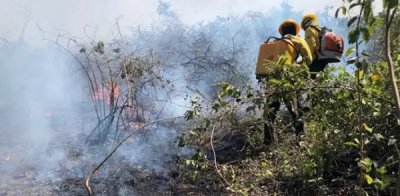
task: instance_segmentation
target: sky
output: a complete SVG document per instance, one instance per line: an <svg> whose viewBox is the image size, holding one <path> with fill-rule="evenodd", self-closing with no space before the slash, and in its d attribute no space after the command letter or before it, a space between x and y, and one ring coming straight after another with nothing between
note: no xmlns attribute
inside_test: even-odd
<svg viewBox="0 0 400 196"><path fill-rule="evenodd" d="M76 36L85 36L85 31L90 37L101 38L105 38L111 35L116 22L118 21L122 30L138 25L149 26L157 21L157 7L159 0L47 0L0 0L0 38L11 40L19 39L25 25L24 40L30 42L37 42L43 39L43 31L46 38L48 35L65 34ZM176 13L184 23L191 24L210 21L217 16L226 16L230 14L239 15L251 11L267 12L282 3L285 0L177 0L165 0L171 5L171 9ZM343 3L339 0L286 0L296 11L309 12L314 12L327 6L333 6L332 12Z"/></svg>

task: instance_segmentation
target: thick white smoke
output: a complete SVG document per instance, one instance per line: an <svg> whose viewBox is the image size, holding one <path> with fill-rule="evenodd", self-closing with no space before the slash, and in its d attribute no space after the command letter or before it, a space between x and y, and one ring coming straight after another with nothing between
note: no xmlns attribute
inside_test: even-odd
<svg viewBox="0 0 400 196"><path fill-rule="evenodd" d="M78 102L83 98L83 90L75 64L69 56L65 55L59 48L49 44L38 47L33 46L26 42L20 41L5 43L0 49L0 108L1 112L0 123L0 169L1 173L0 178L2 182L0 188L2 190L28 188L21 186L21 181L28 179L32 182L48 179L53 179L56 170L65 156L61 143L69 140L68 136L77 131L76 127L70 125L66 126L73 117L78 114L79 108ZM19 194L26 194L24 191Z"/></svg>

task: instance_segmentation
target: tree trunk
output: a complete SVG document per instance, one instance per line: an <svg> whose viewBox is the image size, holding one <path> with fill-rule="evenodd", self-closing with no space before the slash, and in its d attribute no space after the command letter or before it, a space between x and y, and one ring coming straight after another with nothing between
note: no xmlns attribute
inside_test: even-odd
<svg viewBox="0 0 400 196"><path fill-rule="evenodd" d="M391 54L390 37L390 29L391 23L395 13L397 10L395 9L392 14L390 8L387 9L386 20L386 27L385 38L386 52L386 56L389 69L389 75L390 81L392 85L392 91L397 111L396 112L398 117L400 114L400 99L399 92L397 84L397 79L395 73L395 69L393 61Z"/></svg>
<svg viewBox="0 0 400 196"><path fill-rule="evenodd" d="M396 107L396 111L397 119L400 115L400 99L399 92L397 84L397 79L395 73L395 69L393 61L391 54L391 51L390 28L392 21L397 11L397 7L391 13L391 9L389 6L387 9L385 24L386 23L385 39L386 51L386 56L389 69L389 75L390 81L392 85L392 92ZM400 196L400 171L396 171L398 172L397 179L396 192L397 190L396 196ZM399 159L398 167L400 170L400 161ZM398 150L397 147L396 145L396 149Z"/></svg>

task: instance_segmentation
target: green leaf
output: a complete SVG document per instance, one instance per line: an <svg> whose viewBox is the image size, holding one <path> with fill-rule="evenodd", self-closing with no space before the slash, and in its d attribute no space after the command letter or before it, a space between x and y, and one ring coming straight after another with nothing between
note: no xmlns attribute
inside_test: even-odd
<svg viewBox="0 0 400 196"><path fill-rule="evenodd" d="M273 176L273 174L270 170L266 170L265 173L265 175L269 177Z"/></svg>
<svg viewBox="0 0 400 196"><path fill-rule="evenodd" d="M374 182L375 187L376 187L380 190L384 190L386 186L384 182L383 182L379 179L375 179Z"/></svg>
<svg viewBox="0 0 400 196"><path fill-rule="evenodd" d="M217 113L222 106L223 108L223 101L220 99L217 100L217 102L216 100L212 106L212 109L216 111Z"/></svg>
<svg viewBox="0 0 400 196"><path fill-rule="evenodd" d="M186 141L184 136L182 135L178 137L176 142L178 143L178 147L181 148L185 146L187 142Z"/></svg>
<svg viewBox="0 0 400 196"><path fill-rule="evenodd" d="M349 57L350 54L354 51L355 51L355 47L352 47L348 48L345 52L345 56L346 58Z"/></svg>
<svg viewBox="0 0 400 196"><path fill-rule="evenodd" d="M375 72L372 72L371 76L371 80L376 81L382 80L383 78L382 74L378 71L373 71Z"/></svg>
<svg viewBox="0 0 400 196"><path fill-rule="evenodd" d="M367 173L371 171L372 161L370 158L365 158L359 162L359 166L363 168Z"/></svg>
<svg viewBox="0 0 400 196"><path fill-rule="evenodd" d="M185 113L185 118L187 121L193 119L194 115L194 111L190 110L187 110Z"/></svg>
<svg viewBox="0 0 400 196"><path fill-rule="evenodd" d="M347 64L354 64L357 58L356 57L352 57L347 59Z"/></svg>
<svg viewBox="0 0 400 196"><path fill-rule="evenodd" d="M384 22L384 18L382 17L377 17L375 23L374 23L377 28L382 28L385 23Z"/></svg>
<svg viewBox="0 0 400 196"><path fill-rule="evenodd" d="M369 127L368 126L366 123L363 123L362 126L364 131L369 132L367 133L372 133L373 129Z"/></svg>
<svg viewBox="0 0 400 196"><path fill-rule="evenodd" d="M397 139L391 138L390 140L389 138L388 146L395 145L397 143Z"/></svg>
<svg viewBox="0 0 400 196"><path fill-rule="evenodd" d="M335 13L335 18L339 18L338 17L340 10L345 9L345 8L346 7L342 6L338 8Z"/></svg>
<svg viewBox="0 0 400 196"><path fill-rule="evenodd" d="M359 38L360 31L359 28L357 28L349 32L348 36L348 40L349 44L351 44L356 43Z"/></svg>
<svg viewBox="0 0 400 196"><path fill-rule="evenodd" d="M375 133L377 134L374 134L374 138L378 141L382 141L380 140L384 139L386 138L381 134L379 133Z"/></svg>
<svg viewBox="0 0 400 196"><path fill-rule="evenodd" d="M199 175L199 171L194 171L192 178L193 181L196 181L198 179Z"/></svg>
<svg viewBox="0 0 400 196"><path fill-rule="evenodd" d="M282 83L281 81L274 78L272 78L267 81L272 84L279 85Z"/></svg>
<svg viewBox="0 0 400 196"><path fill-rule="evenodd" d="M364 6L363 4L364 10L363 15L365 23L369 24L369 21L372 17L372 6L371 1L364 1Z"/></svg>
<svg viewBox="0 0 400 196"><path fill-rule="evenodd" d="M371 34L368 28L361 28L361 32L363 40L367 42L370 40Z"/></svg>
<svg viewBox="0 0 400 196"><path fill-rule="evenodd" d="M190 161L189 160L185 160L185 165L189 165L190 163Z"/></svg>
<svg viewBox="0 0 400 196"><path fill-rule="evenodd" d="M342 6L338 8L335 13L335 18L338 18L340 10L341 12L342 10L342 15L346 15L347 11L347 8L344 6Z"/></svg>
<svg viewBox="0 0 400 196"><path fill-rule="evenodd" d="M364 178L368 185L372 184L374 181L371 176L367 175L369 174L364 174Z"/></svg>
<svg viewBox="0 0 400 196"><path fill-rule="evenodd" d="M347 24L348 28L349 27L358 19L358 16L355 16L349 20Z"/></svg>
<svg viewBox="0 0 400 196"><path fill-rule="evenodd" d="M267 162L263 161L262 161L260 165L263 167L267 167L268 166Z"/></svg>
<svg viewBox="0 0 400 196"><path fill-rule="evenodd" d="M223 85L221 92L220 90L219 94L221 97L227 96L231 96L234 93L235 89L233 85L229 84L224 84L224 87Z"/></svg>
<svg viewBox="0 0 400 196"><path fill-rule="evenodd" d="M347 11L346 7L343 6L342 13L342 15L346 15Z"/></svg>
<svg viewBox="0 0 400 196"><path fill-rule="evenodd" d="M199 103L199 97L195 97L193 98L192 98L190 102L191 102L192 105L194 105L198 103Z"/></svg>
<svg viewBox="0 0 400 196"><path fill-rule="evenodd" d="M238 99L235 101L240 102L241 99L239 98L241 95L241 91L237 89L235 89L232 95L233 98Z"/></svg>
<svg viewBox="0 0 400 196"><path fill-rule="evenodd" d="M348 146L352 146L358 148L359 148L359 145L354 142L350 141L349 142L345 142L344 145Z"/></svg>
<svg viewBox="0 0 400 196"><path fill-rule="evenodd" d="M355 71L355 77L362 78L364 77L364 71L361 69L359 69Z"/></svg>
<svg viewBox="0 0 400 196"><path fill-rule="evenodd" d="M254 96L252 92L248 92L246 95L246 98L252 98Z"/></svg>
<svg viewBox="0 0 400 196"><path fill-rule="evenodd" d="M369 25L368 29L371 35L372 34L375 32L375 31L377 27L377 22L376 18L372 17L371 16L371 20L370 20L368 25Z"/></svg>
<svg viewBox="0 0 400 196"><path fill-rule="evenodd" d="M349 6L349 10L350 10L355 7L358 6L362 5L363 4L356 2L358 3L354 3Z"/></svg>
<svg viewBox="0 0 400 196"><path fill-rule="evenodd" d="M362 51L361 55L362 53L362 55L367 57L371 57L371 55L365 51Z"/></svg>
<svg viewBox="0 0 400 196"><path fill-rule="evenodd" d="M376 168L376 172L381 175L383 175L387 173L387 170L385 166L381 166L383 167Z"/></svg>

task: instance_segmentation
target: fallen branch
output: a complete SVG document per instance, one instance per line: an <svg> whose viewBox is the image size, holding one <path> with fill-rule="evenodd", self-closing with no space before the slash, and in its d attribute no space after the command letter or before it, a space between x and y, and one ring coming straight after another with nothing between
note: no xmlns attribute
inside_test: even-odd
<svg viewBox="0 0 400 196"><path fill-rule="evenodd" d="M101 164L99 164L90 171L85 179L85 189L86 189L89 196L92 196L93 194L90 185L90 181L95 172L99 170L104 163L107 162L107 161L126 140L136 133L136 131L140 130L147 126L158 122L163 121L180 118L185 117L183 116L175 116L177 117L172 117L161 119L155 120L147 123L143 125L137 129L133 131L128 135L120 142L118 143L116 147L114 147L112 151L106 156L104 160L99 163Z"/></svg>
<svg viewBox="0 0 400 196"><path fill-rule="evenodd" d="M230 183L228 181L222 174L218 168L218 165L216 159L216 155L213 143L213 136L214 134L215 126L214 124L212 131L210 140L212 152L213 152L214 162L215 168L217 172L221 178L227 186L231 187Z"/></svg>

